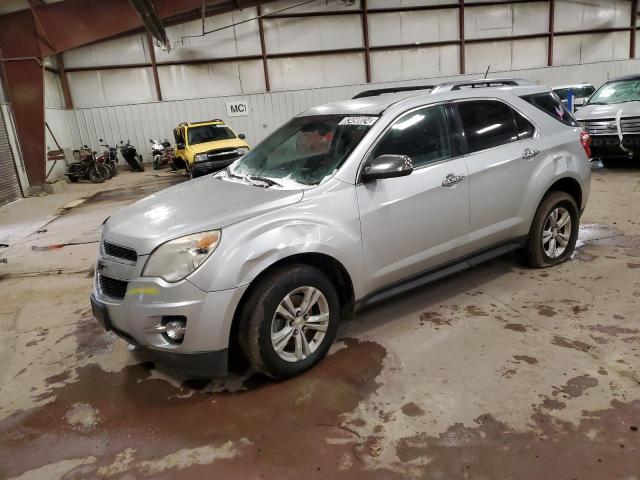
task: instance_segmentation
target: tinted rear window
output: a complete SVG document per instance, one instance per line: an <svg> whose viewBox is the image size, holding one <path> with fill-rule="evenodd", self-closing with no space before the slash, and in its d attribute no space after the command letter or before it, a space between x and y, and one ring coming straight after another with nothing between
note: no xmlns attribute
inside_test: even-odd
<svg viewBox="0 0 640 480"><path fill-rule="evenodd" d="M545 92L545 93L523 96L521 98L566 125L574 127L577 126L577 122L573 116L564 106L559 98L553 92Z"/></svg>
<svg viewBox="0 0 640 480"><path fill-rule="evenodd" d="M495 101L466 101L455 104L462 122L470 153L517 141L518 137L512 109L503 103Z"/></svg>

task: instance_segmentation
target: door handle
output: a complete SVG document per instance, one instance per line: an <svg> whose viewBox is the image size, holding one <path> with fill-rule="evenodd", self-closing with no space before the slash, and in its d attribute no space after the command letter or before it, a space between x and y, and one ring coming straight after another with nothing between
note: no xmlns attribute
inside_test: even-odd
<svg viewBox="0 0 640 480"><path fill-rule="evenodd" d="M540 153L539 150L535 149L526 148L523 153L522 156L523 159L530 159L534 157Z"/></svg>
<svg viewBox="0 0 640 480"><path fill-rule="evenodd" d="M459 174L449 173L442 182L442 186L445 187L450 187L455 185L459 183L464 180L465 176L461 174Z"/></svg>

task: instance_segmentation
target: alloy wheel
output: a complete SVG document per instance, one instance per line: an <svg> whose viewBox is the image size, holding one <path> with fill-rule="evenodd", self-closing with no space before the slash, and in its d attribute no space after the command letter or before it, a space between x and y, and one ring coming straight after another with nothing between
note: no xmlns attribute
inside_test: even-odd
<svg viewBox="0 0 640 480"><path fill-rule="evenodd" d="M554 259L560 257L565 251L569 243L571 237L572 225L571 217L569 211L563 207L558 207L552 210L545 221L542 234L542 247L546 255L550 258Z"/></svg>
<svg viewBox="0 0 640 480"><path fill-rule="evenodd" d="M271 341L275 352L282 359L289 362L297 362L305 359L319 348L328 330L330 316L329 305L325 296L319 289L308 286L302 286L288 293L280 302L273 317L271 325Z"/></svg>

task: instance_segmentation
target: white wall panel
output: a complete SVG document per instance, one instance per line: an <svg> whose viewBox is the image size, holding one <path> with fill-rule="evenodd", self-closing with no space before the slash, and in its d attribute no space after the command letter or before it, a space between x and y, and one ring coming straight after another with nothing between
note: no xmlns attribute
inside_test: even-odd
<svg viewBox="0 0 640 480"><path fill-rule="evenodd" d="M369 0L367 3L368 9L393 8L423 6L445 5L448 4L456 3L455 0Z"/></svg>
<svg viewBox="0 0 640 480"><path fill-rule="evenodd" d="M349 98L363 90L393 86L431 84L465 78L477 78L477 74L470 73L464 76L459 75L424 78L408 81L386 82L280 92L252 94L247 95L158 102L143 104L61 110L47 109L46 118L56 135L62 139L62 146L66 148L76 147L85 143L98 151L98 138L105 138L109 143L130 139L140 150L148 162L150 150L148 138L168 137L172 142L172 130L178 123L219 117L229 122L238 133L245 133L250 144L254 145L280 125L295 115L315 105ZM530 69L501 71L492 71L493 76L508 76L523 77L542 84L551 85L588 81L597 86L612 78L637 72L640 68L640 60L625 60ZM245 117L226 118L226 101L247 100L251 114ZM535 47L519 42L513 49L522 48L526 51Z"/></svg>
<svg viewBox="0 0 640 480"><path fill-rule="evenodd" d="M202 36L202 20L198 20L172 26L166 29L172 47L169 52L154 46L157 62L240 56L257 55L261 52L258 21L251 21ZM257 17L257 8L248 8L241 11L207 17L205 23L205 32ZM192 38L182 38L189 35L197 35Z"/></svg>
<svg viewBox="0 0 640 480"><path fill-rule="evenodd" d="M442 10L373 14L368 16L370 45L375 46L438 41L455 40L459 38L458 9L444 9Z"/></svg>
<svg viewBox="0 0 640 480"><path fill-rule="evenodd" d="M64 99L59 77L58 74L45 70L44 75L44 82L45 104L46 107L57 108L64 108Z"/></svg>
<svg viewBox="0 0 640 480"><path fill-rule="evenodd" d="M380 51L371 52L372 81L377 82L394 81L406 79L453 75L459 71L459 49L458 45L438 47L420 48L408 50Z"/></svg>
<svg viewBox="0 0 640 480"><path fill-rule="evenodd" d="M360 15L346 15L344 16L329 16L275 19L271 20L264 19L265 41L267 52L271 54L335 49L359 47L363 46L361 19Z"/></svg>
<svg viewBox="0 0 640 480"><path fill-rule="evenodd" d="M210 64L164 66L157 67L163 96L165 100L187 99L188 98L251 93L265 90L263 68L262 61L244 61L240 62L229 62Z"/></svg>
<svg viewBox="0 0 640 480"><path fill-rule="evenodd" d="M469 8L465 9L465 38L483 38L548 32L548 22L549 8L547 3L534 2L508 5L497 5Z"/></svg>
<svg viewBox="0 0 640 480"><path fill-rule="evenodd" d="M141 34L134 35L113 39L70 50L63 53L63 59L66 68L87 67L109 65L120 65L150 62L145 36Z"/></svg>
<svg viewBox="0 0 640 480"><path fill-rule="evenodd" d="M147 102L155 100L153 75L150 68L130 68L109 70L72 72L67 73L71 93L74 106L78 107Z"/></svg>
<svg viewBox="0 0 640 480"><path fill-rule="evenodd" d="M330 86L347 85L357 83L363 83L365 79L364 63L363 54L320 55L309 57L296 57L272 59L268 63L270 82L273 90L297 89Z"/></svg>
<svg viewBox="0 0 640 480"><path fill-rule="evenodd" d="M466 44L466 71L469 73L482 73L486 72L488 66L490 66L490 72L518 69L525 67L542 67L546 65L547 61L547 43L546 39L533 39L529 40L506 41L471 44Z"/></svg>
<svg viewBox="0 0 640 480"><path fill-rule="evenodd" d="M335 11L356 10L360 8L360 2L357 0L351 5L347 5L343 0L315 0L314 2L304 5L288 9L281 13L295 13L318 12ZM285 1L276 1L268 3L262 6L262 10L263 14L272 13L279 10L301 3L301 0L289 0Z"/></svg>
<svg viewBox="0 0 640 480"><path fill-rule="evenodd" d="M574 35L558 37L554 39L554 65L565 65L586 62L594 62L628 58L629 52L629 32L612 32L614 33L594 34Z"/></svg>
<svg viewBox="0 0 640 480"><path fill-rule="evenodd" d="M589 29L621 27L629 27L630 23L631 2L626 0L556 0L555 7L555 31L571 31Z"/></svg>

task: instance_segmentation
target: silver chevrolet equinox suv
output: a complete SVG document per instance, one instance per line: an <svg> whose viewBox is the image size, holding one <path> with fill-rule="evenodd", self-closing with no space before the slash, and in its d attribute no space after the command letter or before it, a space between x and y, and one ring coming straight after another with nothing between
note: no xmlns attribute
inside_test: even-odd
<svg viewBox="0 0 640 480"><path fill-rule="evenodd" d="M580 218L590 190L589 140L550 89L517 79L443 84L425 91L369 91L351 100L314 107L290 120L224 171L168 188L130 205L108 219L104 224L91 300L95 317L109 330L187 372L215 376L225 373L236 358L277 379L299 374L322 359L336 337L338 324L360 307L464 269L517 248L531 267L554 266L570 258L576 242Z"/></svg>

